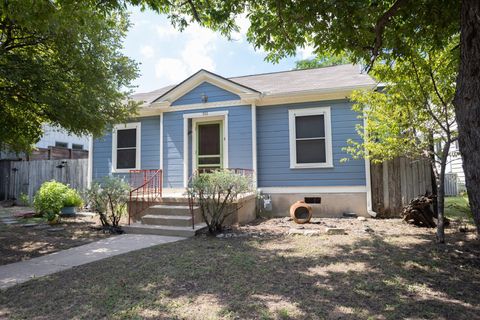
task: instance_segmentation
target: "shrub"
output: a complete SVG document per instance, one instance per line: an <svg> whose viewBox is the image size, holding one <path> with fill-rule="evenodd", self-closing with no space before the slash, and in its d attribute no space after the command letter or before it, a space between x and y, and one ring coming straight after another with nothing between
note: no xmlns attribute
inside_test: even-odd
<svg viewBox="0 0 480 320"><path fill-rule="evenodd" d="M102 178L101 182L93 182L91 187L86 192L86 198L91 210L98 214L103 227L113 232L120 232L119 223L121 218L127 211L127 204L129 196L130 187L123 179L109 176Z"/></svg>
<svg viewBox="0 0 480 320"><path fill-rule="evenodd" d="M69 188L67 192L65 193L63 202L63 206L66 207L82 207L83 205L83 201L81 197L77 191L73 189Z"/></svg>
<svg viewBox="0 0 480 320"><path fill-rule="evenodd" d="M51 216L60 214L60 210L64 207L64 198L69 189L66 185L61 183L54 180L42 183L40 188L35 195L34 200L34 207L36 211L42 214Z"/></svg>
<svg viewBox="0 0 480 320"><path fill-rule="evenodd" d="M20 204L23 206L29 206L30 204L30 200L28 195L24 193L21 193L19 197Z"/></svg>
<svg viewBox="0 0 480 320"><path fill-rule="evenodd" d="M226 218L234 213L238 210L238 206L233 204L238 200L239 196L252 191L252 179L248 176L234 173L228 170L220 170L209 173L205 173L194 176L188 189L189 197L200 206L201 213L210 233L214 234L221 231Z"/></svg>

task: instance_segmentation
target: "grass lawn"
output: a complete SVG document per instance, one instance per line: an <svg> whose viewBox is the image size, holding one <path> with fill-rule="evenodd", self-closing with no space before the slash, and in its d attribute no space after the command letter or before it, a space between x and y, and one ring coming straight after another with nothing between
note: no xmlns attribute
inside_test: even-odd
<svg viewBox="0 0 480 320"><path fill-rule="evenodd" d="M473 217L470 209L467 195L463 195L465 196L447 197L445 199L445 213L446 217L463 221L467 221L473 224Z"/></svg>
<svg viewBox="0 0 480 320"><path fill-rule="evenodd" d="M455 225L447 231L448 244L440 247L434 243L434 231L406 225L399 220L368 220L364 222L353 219L322 220L316 224L325 228L332 224L346 229L348 235L293 236L285 234L292 222L272 223L281 219L275 219L238 229L244 236L224 238L199 237L146 249L96 262L18 285L0 293L0 318L17 319L310 319L476 319L480 313L480 246L473 233L458 233ZM364 232L366 225L374 231Z"/></svg>

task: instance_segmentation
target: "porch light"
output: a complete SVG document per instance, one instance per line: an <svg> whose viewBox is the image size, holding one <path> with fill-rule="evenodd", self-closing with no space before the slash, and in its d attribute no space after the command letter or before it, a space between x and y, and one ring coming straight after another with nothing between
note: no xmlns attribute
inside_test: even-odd
<svg viewBox="0 0 480 320"><path fill-rule="evenodd" d="M205 103L208 101L208 96L204 93L202 93L201 98L202 102Z"/></svg>

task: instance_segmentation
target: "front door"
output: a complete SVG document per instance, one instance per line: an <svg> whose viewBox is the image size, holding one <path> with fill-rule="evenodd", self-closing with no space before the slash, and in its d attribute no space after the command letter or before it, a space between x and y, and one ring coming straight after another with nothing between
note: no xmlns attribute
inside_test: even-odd
<svg viewBox="0 0 480 320"><path fill-rule="evenodd" d="M212 122L205 122L197 123L197 148L196 167L201 172L208 172L213 170L223 168L223 130L221 121L214 121Z"/></svg>

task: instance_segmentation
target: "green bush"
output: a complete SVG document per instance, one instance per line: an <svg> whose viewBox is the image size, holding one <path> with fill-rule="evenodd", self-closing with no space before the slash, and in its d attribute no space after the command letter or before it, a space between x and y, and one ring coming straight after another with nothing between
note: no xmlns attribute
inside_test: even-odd
<svg viewBox="0 0 480 320"><path fill-rule="evenodd" d="M86 191L86 198L91 210L98 214L103 227L110 230L112 232L120 232L119 223L121 218L127 211L127 204L129 197L130 186L123 179L109 176L103 178L100 182L93 182L91 188Z"/></svg>
<svg viewBox="0 0 480 320"><path fill-rule="evenodd" d="M68 186L59 182L52 180L53 181L44 182L39 189L35 195L34 200L34 207L37 212L43 214L56 215L60 214L60 210L64 207L64 202L65 194L68 192L69 188Z"/></svg>
<svg viewBox="0 0 480 320"><path fill-rule="evenodd" d="M30 200L28 195L24 193L21 193L19 197L20 204L23 206L30 206Z"/></svg>
<svg viewBox="0 0 480 320"><path fill-rule="evenodd" d="M220 232L222 230L225 219L236 212L239 208L235 203L241 194L252 192L253 190L252 178L249 176L238 174L228 170L218 170L213 172L200 174L193 177L188 190L189 197L200 206L201 213L210 233L213 234Z"/></svg>
<svg viewBox="0 0 480 320"><path fill-rule="evenodd" d="M63 205L65 207L82 207L83 205L83 201L81 197L77 191L73 189L68 189L64 196Z"/></svg>

